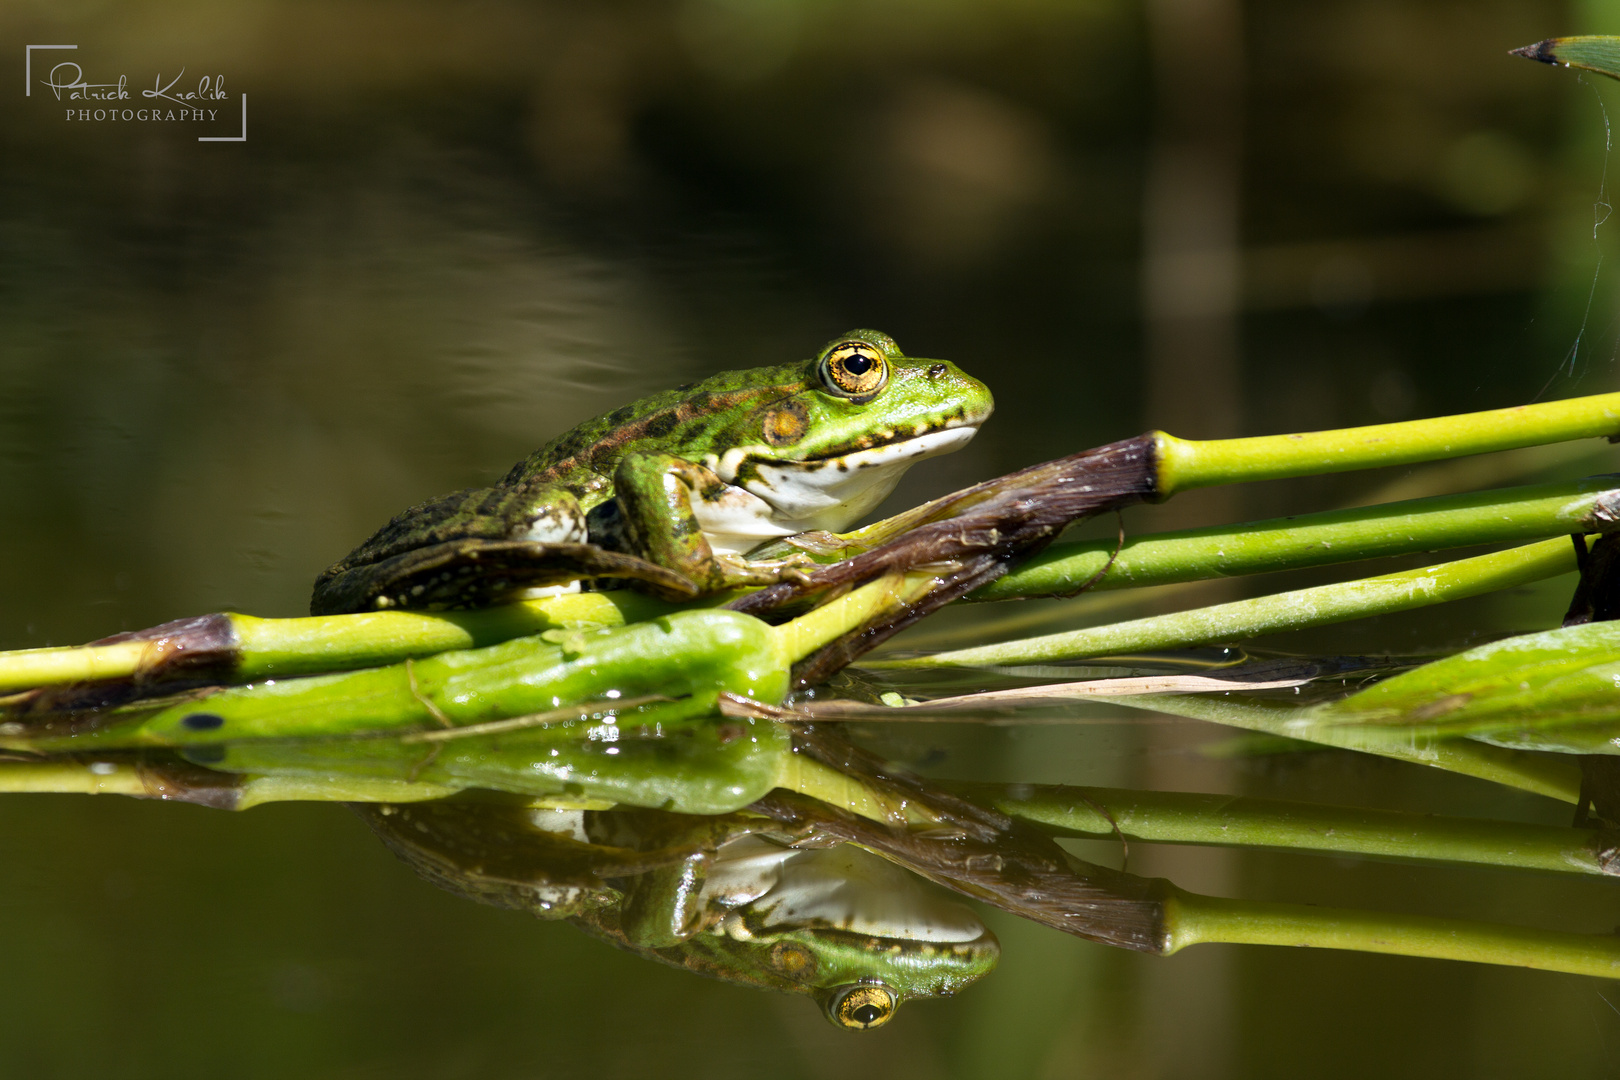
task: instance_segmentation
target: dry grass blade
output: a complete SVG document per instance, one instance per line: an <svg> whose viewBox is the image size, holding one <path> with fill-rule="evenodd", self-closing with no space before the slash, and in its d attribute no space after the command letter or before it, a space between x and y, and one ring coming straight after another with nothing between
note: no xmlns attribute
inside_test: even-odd
<svg viewBox="0 0 1620 1080"><path fill-rule="evenodd" d="M722 695L720 708L723 715L789 721L865 721L898 722L934 720L947 713L993 713L1076 701L1159 694L1195 694L1243 692L1300 687L1322 678L1409 667L1410 661L1346 656L1315 658L1281 658L1223 669L1219 675L1174 673L1074 681L937 698L897 707L843 699L810 701L791 707L775 707L732 695Z"/></svg>
<svg viewBox="0 0 1620 1080"><path fill-rule="evenodd" d="M1085 680L1022 688L982 692L935 699L904 706L885 706L845 700L809 702L799 708L804 716L812 719L907 720L943 712L1015 709L1091 699L1171 693L1221 693L1290 688L1305 685L1326 674L1322 665L1306 661L1286 660L1250 666L1219 675L1171 674Z"/></svg>

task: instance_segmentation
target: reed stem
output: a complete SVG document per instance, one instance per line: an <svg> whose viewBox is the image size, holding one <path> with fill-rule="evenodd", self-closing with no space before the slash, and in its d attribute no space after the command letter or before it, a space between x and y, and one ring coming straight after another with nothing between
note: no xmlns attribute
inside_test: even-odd
<svg viewBox="0 0 1620 1080"><path fill-rule="evenodd" d="M1458 919L1210 897L1171 888L1165 904L1165 956L1200 943L1254 944L1333 949L1511 966L1607 978L1620 978L1620 934L1590 935L1493 924Z"/></svg>
<svg viewBox="0 0 1620 1080"><path fill-rule="evenodd" d="M904 659L867 661L862 665L874 668L930 668L1027 664L1219 643L1414 609L1509 588L1575 571L1575 551L1567 538L1558 538L1473 558L1403 572L1310 588L1135 620Z"/></svg>

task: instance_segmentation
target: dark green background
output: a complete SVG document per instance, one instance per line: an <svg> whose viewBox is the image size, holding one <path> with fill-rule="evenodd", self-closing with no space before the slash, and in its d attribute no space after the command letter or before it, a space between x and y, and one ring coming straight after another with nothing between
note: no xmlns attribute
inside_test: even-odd
<svg viewBox="0 0 1620 1080"><path fill-rule="evenodd" d="M1209 411L1195 381L1152 382L1163 353L1142 317L1146 199L1166 131L1202 107L1197 50L1181 69L1163 27L1136 2L687 0L681 3L13 4L0 10L0 55L11 58L0 138L0 648L70 643L207 610L301 614L313 576L403 505L496 475L557 431L636 396L719 369L799 358L854 324L886 329L913 355L949 357L993 386L999 413L969 450L918 470L901 502L1161 424L1189 438L1366 423L1614 389L1616 294L1591 230L1605 172L1605 107L1576 77L1503 55L1551 34L1620 27L1612 5L1352 1L1244 4L1229 131L1243 276L1231 320L1239 364L1220 384L1241 406ZM1166 961L1122 955L992 915L1007 951L1000 971L957 1001L916 1006L867 1038L835 1033L807 1002L706 982L613 952L571 930L458 900L418 882L340 807L270 806L237 816L185 806L41 795L0 800L0 1077L1052 1076L1056 1077L1609 1076L1620 1053L1620 988L1583 979L1385 958L1205 947ZM1076 724L868 733L887 753L942 774L1216 790L1559 822L1566 810L1419 770L1332 753L1239 759L1210 756L1225 731L1096 708ZM1131 867L1219 893L1436 912L1600 931L1620 922L1608 884L1313 858L1132 850ZM22 96L23 48L72 42L89 76L217 75L250 100L248 143L198 143L237 128L70 124L40 86ZM1615 468L1608 456L1556 466L1520 455L1470 474L1354 477L1280 485L1127 517L1129 527L1325 508L1403 481L1415 492ZM1435 614L1385 619L1270 643L1305 649L1420 651L1555 622L1568 581Z"/></svg>

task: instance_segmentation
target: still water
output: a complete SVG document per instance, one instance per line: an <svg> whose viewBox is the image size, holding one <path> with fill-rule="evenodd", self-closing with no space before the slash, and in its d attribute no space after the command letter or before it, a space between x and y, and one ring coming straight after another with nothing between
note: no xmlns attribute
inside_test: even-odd
<svg viewBox="0 0 1620 1080"><path fill-rule="evenodd" d="M912 355L951 358L994 389L998 414L967 450L917 468L888 508L1155 426L1194 439L1377 422L1613 390L1617 298L1605 251L1605 131L1617 94L1503 54L1549 35L1620 28L1616 5L1147 2L820 5L689 0L631 5L27 5L0 8L0 40L33 76L0 119L0 647L73 643L204 611L301 615L313 576L405 505L496 477L551 435L636 397L723 369L799 359L848 326L882 327ZM1114 952L988 911L1004 949L1000 969L953 1001L912 1005L882 1032L835 1032L807 1001L704 981L609 949L570 928L468 903L419 882L343 808L276 804L240 814L111 798L16 796L0 801L0 1076L531 1077L555 1075L1204 1077L1612 1075L1620 1049L1620 988L1589 979L1380 957L1205 945L1167 960ZM1479 783L1338 752L1247 755L1219 728L1095 705L1059 723L857 729L868 746L931 775L1243 794L1562 824L1568 809ZM1208 893L1442 914L1600 932L1620 921L1613 887L1603 882L1319 857L1133 846L1129 868ZM1505 455L1471 471L1358 475L1191 496L1127 515L1128 529L1168 528L1616 469L1612 453L1574 460ZM1441 610L1264 641L1271 650L1420 653L1556 623L1573 583L1566 580ZM211 120L84 121L41 80L64 56L25 48L68 43L87 83L225 88ZM1050 616L1084 623L1326 579L1302 574ZM979 608L916 633L973 634ZM1117 844L1078 849L1118 866Z"/></svg>

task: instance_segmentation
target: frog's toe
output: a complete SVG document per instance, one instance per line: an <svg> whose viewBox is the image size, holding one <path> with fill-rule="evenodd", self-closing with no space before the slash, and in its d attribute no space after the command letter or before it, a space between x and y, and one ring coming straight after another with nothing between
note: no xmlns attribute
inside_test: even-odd
<svg viewBox="0 0 1620 1080"><path fill-rule="evenodd" d="M803 552L797 552L781 559L758 565L764 565L774 569L777 581L785 581L800 585L810 584L811 573L820 566L810 555Z"/></svg>
<svg viewBox="0 0 1620 1080"><path fill-rule="evenodd" d="M782 567L780 571L779 580L787 581L800 586L809 585L812 581L809 569L802 565L790 565Z"/></svg>
<svg viewBox="0 0 1620 1080"><path fill-rule="evenodd" d="M809 571L814 570L817 564L805 555L796 555L780 560L763 560L751 562L737 556L717 556L716 563L721 569L723 581L719 588L750 586L768 586L784 581L802 584L809 582Z"/></svg>

